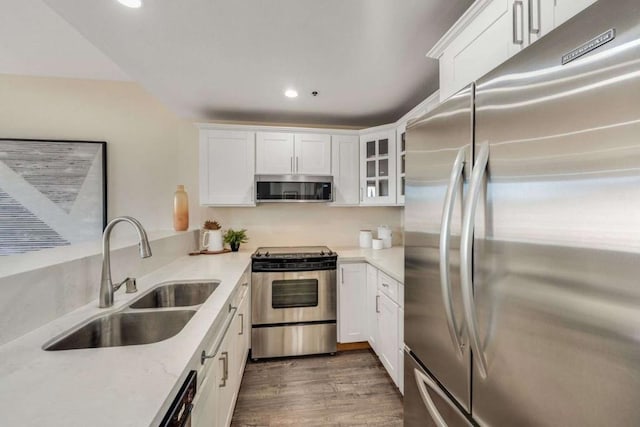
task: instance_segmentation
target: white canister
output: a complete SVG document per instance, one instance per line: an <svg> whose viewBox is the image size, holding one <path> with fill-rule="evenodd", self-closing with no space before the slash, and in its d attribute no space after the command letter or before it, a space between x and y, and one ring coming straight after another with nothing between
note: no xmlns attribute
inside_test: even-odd
<svg viewBox="0 0 640 427"><path fill-rule="evenodd" d="M372 248L376 250L383 249L384 247L384 245L383 240L379 239L373 239L372 242Z"/></svg>
<svg viewBox="0 0 640 427"><path fill-rule="evenodd" d="M359 244L361 248L371 248L372 246L372 241L373 237L372 232L371 230L360 230Z"/></svg>
<svg viewBox="0 0 640 427"><path fill-rule="evenodd" d="M203 230L202 233L201 245L203 249L209 251L214 252L223 251L223 241L222 230L218 230Z"/></svg>
<svg viewBox="0 0 640 427"><path fill-rule="evenodd" d="M382 240L383 242L384 248L391 248L392 246L392 232L389 226L384 225L378 227L378 239Z"/></svg>

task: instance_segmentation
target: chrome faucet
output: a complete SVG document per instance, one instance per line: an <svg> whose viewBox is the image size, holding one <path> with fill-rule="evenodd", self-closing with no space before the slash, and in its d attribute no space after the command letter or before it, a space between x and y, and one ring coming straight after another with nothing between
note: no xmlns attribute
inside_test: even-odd
<svg viewBox="0 0 640 427"><path fill-rule="evenodd" d="M126 293L132 293L137 291L135 279L127 278L117 285L114 285L111 278L110 261L110 238L111 232L115 225L120 222L128 222L135 228L138 234L140 258L147 258L153 255L152 254L147 235L141 223L136 218L125 216L117 217L111 220L104 229L102 242L103 256L100 290L99 303L99 308L105 308L113 306L114 294L124 283L127 289Z"/></svg>

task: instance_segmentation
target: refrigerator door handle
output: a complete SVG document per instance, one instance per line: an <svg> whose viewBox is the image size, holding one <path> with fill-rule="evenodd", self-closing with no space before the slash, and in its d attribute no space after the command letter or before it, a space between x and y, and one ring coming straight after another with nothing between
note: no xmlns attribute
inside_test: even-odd
<svg viewBox="0 0 640 427"><path fill-rule="evenodd" d="M487 168L489 156L489 146L487 142L481 144L475 166L473 168L469 191L464 207L461 236L460 259L461 289L466 323L473 355L476 360L480 374L483 378L487 378L487 364L485 355L482 347L477 325L477 314L473 294L472 261L472 254L475 219L475 215L484 176Z"/></svg>
<svg viewBox="0 0 640 427"><path fill-rule="evenodd" d="M414 367L414 375L422 400L435 424L439 427L448 427L448 426L441 414L440 414L427 389L427 385L449 403L449 399L445 396L443 396L437 384L430 378Z"/></svg>
<svg viewBox="0 0 640 427"><path fill-rule="evenodd" d="M451 228L451 221L457 193L461 182L463 173L465 156L465 147L461 147L454 162L451 172L445 198L442 214L440 236L440 275L441 289L446 318L450 336L458 357L462 359L463 353L463 349L456 319L453 310L453 306L450 275L450 262L449 255L450 247L449 243Z"/></svg>

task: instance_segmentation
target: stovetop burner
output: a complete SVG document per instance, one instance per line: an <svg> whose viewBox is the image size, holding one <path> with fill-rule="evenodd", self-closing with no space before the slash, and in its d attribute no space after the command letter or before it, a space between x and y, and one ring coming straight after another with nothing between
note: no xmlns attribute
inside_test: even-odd
<svg viewBox="0 0 640 427"><path fill-rule="evenodd" d="M325 246L315 246L313 247L264 247L258 248L252 256L253 259L259 258L282 259L304 259L308 258L331 257L336 256L335 252Z"/></svg>
<svg viewBox="0 0 640 427"><path fill-rule="evenodd" d="M252 256L252 272L272 272L329 270L336 270L337 260L337 254L326 246L319 246L315 247L262 247L257 249Z"/></svg>

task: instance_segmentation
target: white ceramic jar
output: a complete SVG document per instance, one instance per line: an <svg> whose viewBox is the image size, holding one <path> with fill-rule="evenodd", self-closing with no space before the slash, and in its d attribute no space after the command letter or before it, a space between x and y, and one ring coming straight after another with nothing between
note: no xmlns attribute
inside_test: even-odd
<svg viewBox="0 0 640 427"><path fill-rule="evenodd" d="M361 248L371 248L372 244L373 235L371 230L360 230L360 234L359 243Z"/></svg>

